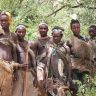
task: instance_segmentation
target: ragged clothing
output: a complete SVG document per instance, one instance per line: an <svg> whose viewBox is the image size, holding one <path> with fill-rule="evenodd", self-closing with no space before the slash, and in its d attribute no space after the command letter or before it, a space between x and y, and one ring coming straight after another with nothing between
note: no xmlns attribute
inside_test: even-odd
<svg viewBox="0 0 96 96"><path fill-rule="evenodd" d="M53 43L52 45L48 45L51 47L49 47L52 51L50 56L49 69L49 74L50 72L49 76L54 77L60 79L62 79L62 77L65 78L68 76L69 72L70 58L69 53L70 55L70 51L68 47L68 46L65 45L64 42L61 42L57 45Z"/></svg>
<svg viewBox="0 0 96 96"><path fill-rule="evenodd" d="M45 76L44 75L45 74L45 70L46 70L46 64L47 64L47 53L49 52L47 51L47 47L46 47L47 45L50 41L51 38L48 36L43 38L38 38L37 41L33 42L33 45L32 42L29 43L30 47L33 51L35 53L35 57L36 57L36 63L37 63L37 78L38 80L42 80L43 79L44 80L45 79ZM41 79L40 77L42 77ZM38 74L41 74L41 75ZM43 73L44 73L44 74ZM42 76L41 76L42 75Z"/></svg>
<svg viewBox="0 0 96 96"><path fill-rule="evenodd" d="M92 38L90 38L88 42L89 46L90 46L91 50L92 62L93 60L94 65L96 65L96 37Z"/></svg>
<svg viewBox="0 0 96 96"><path fill-rule="evenodd" d="M47 64L48 68L48 75L47 86L47 90L49 93L50 94L53 96L65 96L65 90L68 90L69 89L66 82L68 80L70 69L70 61L71 63L70 58L70 54L69 56L70 52L68 45L67 47L65 43L61 41L59 44L55 44L53 43L48 45L49 47L48 62Z"/></svg>
<svg viewBox="0 0 96 96"><path fill-rule="evenodd" d="M16 62L17 62L17 58L16 49L16 45L17 39L15 34L13 33L11 33L7 35L3 33L0 33L0 49L1 53L0 54L0 58L1 58L8 61L12 61L12 60Z"/></svg>
<svg viewBox="0 0 96 96"><path fill-rule="evenodd" d="M64 84L64 82L62 82L58 79L57 78L53 79L54 78L48 78L47 81L46 86L47 84L46 88L48 93L48 96L62 96L66 96L67 92L68 89L69 91L69 87ZM50 94L51 95L49 95L49 94Z"/></svg>
<svg viewBox="0 0 96 96"><path fill-rule="evenodd" d="M0 91L0 96L12 96L12 92L13 80L13 72L14 68L17 68L21 66L22 67L20 64L13 62L15 61L8 62L10 61L6 61L2 59L0 59L0 79L1 77L0 82L0 87L1 93Z"/></svg>
<svg viewBox="0 0 96 96"><path fill-rule="evenodd" d="M17 44L18 40L16 34L12 32L11 32L7 34L6 35L3 31L1 32L0 33L0 38L6 38L10 40L12 42L16 44Z"/></svg>
<svg viewBox="0 0 96 96"><path fill-rule="evenodd" d="M28 68L24 69L17 70L18 74L18 77L16 81L14 82L13 87L13 95L11 96L26 96L24 95L29 96L34 96L32 95L37 96L37 91L35 87L34 89L33 83L34 77L32 73L31 74L31 70L30 72L31 68L33 72L33 68L34 69L36 62L35 61L35 57L32 51L28 46L28 43L25 39L23 42L19 42L18 46L17 47L18 51L17 49L18 55L18 62L21 64L19 65L28 64L28 67L26 66ZM30 70L29 69L30 68Z"/></svg>
<svg viewBox="0 0 96 96"><path fill-rule="evenodd" d="M72 65L72 69L77 69L82 72L82 71L86 71L90 72L91 71L90 66L91 68L91 61L90 57L91 57L90 51L90 47L89 46L86 42L82 40L77 38L78 37L72 36L68 42L69 44L67 45L70 45L71 53L71 59Z"/></svg>
<svg viewBox="0 0 96 96"><path fill-rule="evenodd" d="M0 61L1 65L0 63L0 72L1 74L0 75L2 79L0 82L2 81L2 84L0 85L1 91L0 89L1 93L1 96L12 96L12 92L13 80L12 81L13 77L13 72L14 68L13 65L14 64L17 64L15 63L16 61L17 62L16 46L15 42L17 41L16 35L14 33L10 33L10 32L7 34L3 33L5 32L4 31L0 32L0 59L1 57ZM15 61L14 63L13 61L14 61ZM13 63L12 65L12 61ZM19 65L18 63L17 65ZM1 66L2 65L4 66Z"/></svg>
<svg viewBox="0 0 96 96"><path fill-rule="evenodd" d="M66 44L70 47L71 53L71 57L72 69L71 76L73 80L78 80L82 82L83 84L84 80L84 78L87 74L87 76L92 76L94 66L93 68L93 66L91 60L91 51L89 46L88 43L83 40L78 38L75 36L71 36L68 42L67 43L69 44ZM77 85L75 86L77 87ZM75 89L77 90L77 88Z"/></svg>
<svg viewBox="0 0 96 96"><path fill-rule="evenodd" d="M91 52L90 51L91 56L91 60L93 68L92 69L92 74L94 74L96 70L96 37L92 38L90 38L88 42L88 44L90 48Z"/></svg>

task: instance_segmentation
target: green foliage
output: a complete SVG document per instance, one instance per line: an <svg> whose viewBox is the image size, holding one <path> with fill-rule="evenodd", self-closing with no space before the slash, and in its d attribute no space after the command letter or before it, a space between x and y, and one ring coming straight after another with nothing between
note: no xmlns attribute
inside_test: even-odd
<svg viewBox="0 0 96 96"><path fill-rule="evenodd" d="M27 34L26 38L32 40L34 40L37 36L38 27L38 23L41 21L46 21L48 23L49 27L49 34L51 34L51 30L53 26L57 25L63 27L65 30L64 34L64 38L65 40L69 38L72 33L71 34L70 26L70 22L71 18L70 16L75 13L76 14L78 15L78 18L81 24L81 34L83 35L87 35L87 30L90 24L95 24L96 20L96 11L95 13L96 7L95 8L96 2L96 0L63 0L0 0L0 9L1 11L4 10L11 12L11 13L13 17L13 22L11 28L11 29L14 33L15 29L15 27L19 24L24 23L22 24L26 25L27 30ZM55 12L57 10L63 6L59 11Z"/></svg>
<svg viewBox="0 0 96 96"><path fill-rule="evenodd" d="M95 78L90 78L87 76L84 78L85 82L84 84L83 84L79 82L79 85L78 96L96 96L96 73L94 77Z"/></svg>
<svg viewBox="0 0 96 96"><path fill-rule="evenodd" d="M65 30L64 34L64 38L65 40L69 38L72 33L71 34L70 25L70 21L72 18L70 16L75 13L76 14L78 15L78 18L81 24L81 34L83 35L87 35L87 30L90 25L91 24L95 24L96 22L96 4L96 0L0 0L0 9L1 11L5 10L11 12L11 13L13 17L13 22L11 26L11 30L14 32L15 31L15 27L19 24L23 23L26 27L27 28L27 32L26 39L31 40L35 40L38 35L38 23L41 21L46 21L48 23L49 27L49 34L51 34L51 29L56 25L63 27ZM82 85L80 82L78 82L79 86L78 96L96 96L96 74L93 79L89 82ZM64 7L59 10L58 9L63 6ZM56 11L57 10L59 11ZM82 95L83 94L85 95Z"/></svg>
<svg viewBox="0 0 96 96"><path fill-rule="evenodd" d="M49 32L50 35L51 31L51 30L53 26L57 25L63 27L64 27L65 31L64 34L64 38L65 40L69 38L71 34L70 26L70 22L71 18L70 16L75 13L76 14L78 15L78 19L80 20L81 26L81 34L83 35L87 35L87 30L90 24L95 24L96 18L95 19L96 14L95 10L96 10L95 6L96 4L96 0L63 0L14 0L0 0L0 10L6 10L12 13L13 17L13 22L11 28L12 31L15 31L15 27L19 24L21 23L25 24L27 28L27 33L28 31L26 38L29 39L35 39L37 35L38 25L39 22L42 21L47 21L48 24L50 29ZM61 7L64 6L62 9L56 12L54 12ZM51 14L52 13L54 14Z"/></svg>

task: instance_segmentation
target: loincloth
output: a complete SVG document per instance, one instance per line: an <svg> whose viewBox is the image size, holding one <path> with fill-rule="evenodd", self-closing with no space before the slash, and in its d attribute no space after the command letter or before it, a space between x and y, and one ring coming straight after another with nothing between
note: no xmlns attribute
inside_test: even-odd
<svg viewBox="0 0 96 96"><path fill-rule="evenodd" d="M7 61L0 58L0 90L2 95L0 96L12 96L12 92L13 82L13 78L14 68L18 67L22 67L23 65L24 64L19 64L13 61L9 62L11 61Z"/></svg>
<svg viewBox="0 0 96 96"><path fill-rule="evenodd" d="M45 64L44 64L40 62L39 63L37 67L37 79L38 81L43 80L44 80L44 70Z"/></svg>
<svg viewBox="0 0 96 96"><path fill-rule="evenodd" d="M2 59L0 59L0 90L2 95L0 96L11 96L12 88L12 79L13 71L13 67L9 64L11 63Z"/></svg>

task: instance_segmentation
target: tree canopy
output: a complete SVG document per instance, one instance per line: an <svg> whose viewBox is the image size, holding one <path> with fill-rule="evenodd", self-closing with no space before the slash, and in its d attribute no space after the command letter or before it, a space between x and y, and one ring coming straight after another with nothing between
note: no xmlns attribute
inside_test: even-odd
<svg viewBox="0 0 96 96"><path fill-rule="evenodd" d="M11 12L11 13L13 17L13 23L11 27L11 30L14 31L17 25L22 23L26 25L27 29L27 39L35 39L37 33L38 23L41 21L46 21L48 23L50 30L49 34L51 32L51 28L55 25L60 25L58 26L64 27L65 31L65 39L69 37L70 35L70 20L72 19L71 16L73 14L77 14L77 16L81 24L81 31L83 35L86 34L87 34L87 29L91 24L95 24L96 18L95 19L96 13L96 9L95 4L96 6L96 0L0 0L0 9L1 11L5 10Z"/></svg>
<svg viewBox="0 0 96 96"><path fill-rule="evenodd" d="M0 0L0 11L8 11L12 14L13 20L13 22L11 26L11 30L14 32L17 25L20 24L24 24L26 26L27 30L27 32L26 39L30 40L34 40L37 37L38 27L39 22L44 21L48 23L49 27L49 34L51 33L51 29L56 25L63 27L65 30L64 35L64 39L67 40L71 33L70 26L70 21L72 18L72 14L76 14L81 25L81 34L86 35L87 35L88 30L87 30L90 25L92 24L96 24L96 0ZM96 73L94 78L91 82L87 82L87 83L83 85L80 82L79 85L79 89L78 96L91 96L96 96ZM82 91L84 94L82 95Z"/></svg>

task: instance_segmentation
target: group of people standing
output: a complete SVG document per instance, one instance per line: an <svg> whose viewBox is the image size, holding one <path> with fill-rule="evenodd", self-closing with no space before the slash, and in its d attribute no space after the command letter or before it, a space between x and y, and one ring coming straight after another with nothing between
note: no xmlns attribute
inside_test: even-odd
<svg viewBox="0 0 96 96"><path fill-rule="evenodd" d="M38 29L40 36L37 40L33 41L28 41L24 38L26 34L26 28L23 24L19 24L16 28L15 32L11 32L9 27L12 20L11 15L7 12L1 12L0 17L1 32L0 33L0 75L0 96L66 96L67 94L67 90L73 96L77 96L78 89L78 85L73 82L74 80L78 80L82 82L83 84L84 80L84 78L83 80L84 75L88 75L91 79L92 78L95 71L96 57L96 26L92 24L89 28L89 34L90 38L86 39L81 36L80 33L80 24L78 20L76 20L72 19L70 25L71 31L72 29L73 35L65 43L63 39L64 30L62 27L56 26L52 29L52 37L48 36L48 26L45 22L41 22L38 27Z"/></svg>

